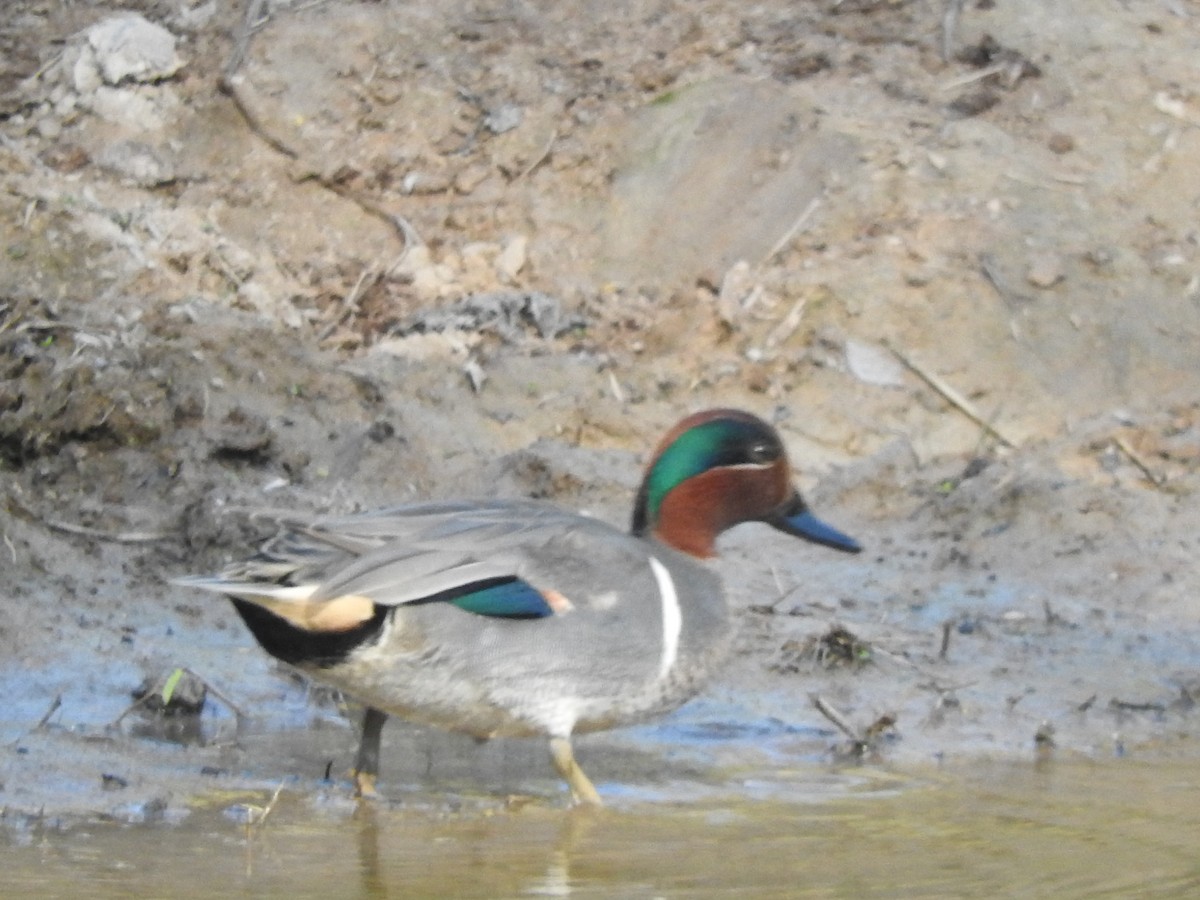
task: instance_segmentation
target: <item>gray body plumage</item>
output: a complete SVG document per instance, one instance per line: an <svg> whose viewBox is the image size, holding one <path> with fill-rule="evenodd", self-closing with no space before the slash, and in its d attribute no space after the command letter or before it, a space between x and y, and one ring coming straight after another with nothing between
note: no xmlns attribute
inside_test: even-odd
<svg viewBox="0 0 1200 900"><path fill-rule="evenodd" d="M730 615L719 578L702 563L651 538L634 537L602 522L531 501L421 504L291 526L257 557L210 579L189 579L186 583L253 602L264 595L279 605L291 587L317 586L302 602L313 606L353 595L390 609L378 630L331 665L296 662L300 669L387 713L484 737L545 735L560 737L632 723L671 710L695 694L729 650ZM481 614L428 598L484 580L516 577L560 601L553 615L520 620Z"/></svg>

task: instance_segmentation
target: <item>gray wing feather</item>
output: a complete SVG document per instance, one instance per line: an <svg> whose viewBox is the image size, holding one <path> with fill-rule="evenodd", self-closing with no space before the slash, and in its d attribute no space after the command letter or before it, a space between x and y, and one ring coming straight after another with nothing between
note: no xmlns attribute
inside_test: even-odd
<svg viewBox="0 0 1200 900"><path fill-rule="evenodd" d="M597 529L620 535L612 526L534 501L485 501L416 504L349 516L283 523L286 530L266 544L256 557L226 569L218 580L243 586L248 582L279 585L318 584L313 602L349 594L365 595L381 605L399 605L491 578L527 577L530 557L538 548L570 531ZM212 590L218 582L209 580L205 586Z"/></svg>

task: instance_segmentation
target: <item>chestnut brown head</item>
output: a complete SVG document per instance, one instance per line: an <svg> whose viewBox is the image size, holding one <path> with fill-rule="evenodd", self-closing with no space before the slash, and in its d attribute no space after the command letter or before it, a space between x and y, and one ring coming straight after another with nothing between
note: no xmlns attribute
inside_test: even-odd
<svg viewBox="0 0 1200 900"><path fill-rule="evenodd" d="M721 532L742 522L761 521L786 533L845 552L859 552L860 544L813 516L792 483L789 463L780 437L772 426L752 414L733 409L715 409L694 414L681 421L665 436L653 454L637 496L631 531L636 535L650 535L679 550L701 558L715 555L715 539Z"/></svg>

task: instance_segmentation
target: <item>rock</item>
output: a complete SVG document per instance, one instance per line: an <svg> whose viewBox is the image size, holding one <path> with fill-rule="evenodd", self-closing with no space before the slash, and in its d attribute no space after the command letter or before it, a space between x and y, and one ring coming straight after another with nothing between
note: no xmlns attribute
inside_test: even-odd
<svg viewBox="0 0 1200 900"><path fill-rule="evenodd" d="M451 188L452 184L450 179L445 173L411 172L404 177L402 184L404 193L416 195L429 195L447 193Z"/></svg>
<svg viewBox="0 0 1200 900"><path fill-rule="evenodd" d="M288 328L300 328L304 323L304 318L299 310L288 301L277 298L271 290L255 281L247 281L238 286L237 297L240 305L254 310L263 316L283 322Z"/></svg>
<svg viewBox="0 0 1200 900"><path fill-rule="evenodd" d="M187 670L177 670L166 675L148 676L130 693L134 699L143 701L146 708L152 712L176 715L194 716L200 714L206 701L207 688L203 681ZM170 691L165 690L170 684Z"/></svg>
<svg viewBox="0 0 1200 900"><path fill-rule="evenodd" d="M520 235L512 238L506 243L497 258L495 265L497 273L505 280L510 282L514 280L526 263L527 255L528 239L524 236Z"/></svg>
<svg viewBox="0 0 1200 900"><path fill-rule="evenodd" d="M49 147L39 155L40 161L49 168L61 173L68 174L77 171L87 165L90 159L85 150L78 145L60 141Z"/></svg>
<svg viewBox="0 0 1200 900"><path fill-rule="evenodd" d="M489 110L484 120L485 127L494 134L499 135L517 128L523 122L524 114L522 108L514 104L502 104L493 109Z"/></svg>
<svg viewBox="0 0 1200 900"><path fill-rule="evenodd" d="M413 277L418 271L433 266L432 255L429 246L422 244L418 244L408 248L396 269L397 273L403 276Z"/></svg>
<svg viewBox="0 0 1200 900"><path fill-rule="evenodd" d="M46 116L39 119L35 124L35 129L40 136L48 140L55 140L61 136L62 128L60 120L52 116Z"/></svg>
<svg viewBox="0 0 1200 900"><path fill-rule="evenodd" d="M170 183L175 180L175 173L170 161L163 158L153 147L139 141L120 141L106 146L94 157L96 164L105 170L135 185L148 188Z"/></svg>
<svg viewBox="0 0 1200 900"><path fill-rule="evenodd" d="M465 358L469 353L481 340L480 335L456 331L412 333L397 337L391 337L380 340L372 346L371 352L402 358L414 362L423 362L440 359Z"/></svg>
<svg viewBox="0 0 1200 900"><path fill-rule="evenodd" d="M490 169L483 165L471 165L457 173L454 178L453 185L456 192L463 195L470 195L490 174Z"/></svg>
<svg viewBox="0 0 1200 900"><path fill-rule="evenodd" d="M106 19L91 27L86 33L87 43L91 49L96 67L105 83L115 86L126 80L149 82L162 80L172 76L182 67L183 61L176 53L176 37L165 29L136 14L123 14ZM78 90L78 63L76 69Z"/></svg>
<svg viewBox="0 0 1200 900"><path fill-rule="evenodd" d="M1075 149L1076 143L1074 139L1071 135L1060 132L1056 132L1051 134L1047 142L1048 148L1054 153L1060 155L1070 152Z"/></svg>
<svg viewBox="0 0 1200 900"><path fill-rule="evenodd" d="M409 317L395 329L394 334L401 335L446 332L473 333L492 332L511 344L518 341L531 325L541 338L551 338L583 323L579 317L565 314L556 298L537 291L497 291L471 295L446 306L424 310Z"/></svg>
<svg viewBox="0 0 1200 900"><path fill-rule="evenodd" d="M461 252L461 270L458 281L467 293L481 292L496 287L496 276L494 264L500 248L493 244L484 242L473 242L464 246Z"/></svg>
<svg viewBox="0 0 1200 900"><path fill-rule="evenodd" d="M428 246L422 244L410 247L396 269L396 274L405 279L411 284L416 294L424 301L436 299L440 296L444 280L440 273L440 265L433 260L432 254Z"/></svg>
<svg viewBox="0 0 1200 900"><path fill-rule="evenodd" d="M187 9L185 4L179 4L179 10L175 21L183 30L191 32L199 31L209 25L218 10L217 0L210 0L192 9Z"/></svg>
<svg viewBox="0 0 1200 900"><path fill-rule="evenodd" d="M416 294L421 298L426 300L437 299L440 295L444 282L436 265L431 265L415 270L412 276L412 286Z"/></svg>
<svg viewBox="0 0 1200 900"><path fill-rule="evenodd" d="M1026 274L1027 281L1036 287L1047 289L1058 283L1063 277L1061 258L1057 254L1050 252L1038 254L1031 258Z"/></svg>
<svg viewBox="0 0 1200 900"><path fill-rule="evenodd" d="M851 339L845 341L845 353L847 366L850 372L861 381L868 384L887 387L904 387L904 369L891 353L879 346Z"/></svg>
<svg viewBox="0 0 1200 900"><path fill-rule="evenodd" d="M86 96L95 92L103 83L94 53L89 47L78 55L72 67L71 78L74 89L78 94Z"/></svg>
<svg viewBox="0 0 1200 900"><path fill-rule="evenodd" d="M161 130L168 123L170 107L178 101L170 94L147 94L134 90L100 86L91 99L91 106L94 113L105 121L139 131L145 132Z"/></svg>
<svg viewBox="0 0 1200 900"><path fill-rule="evenodd" d="M727 270L722 278L717 298L717 307L718 313L724 322L731 327L736 327L743 317L742 314L747 300L752 297L758 287L756 277L747 261L739 259Z"/></svg>

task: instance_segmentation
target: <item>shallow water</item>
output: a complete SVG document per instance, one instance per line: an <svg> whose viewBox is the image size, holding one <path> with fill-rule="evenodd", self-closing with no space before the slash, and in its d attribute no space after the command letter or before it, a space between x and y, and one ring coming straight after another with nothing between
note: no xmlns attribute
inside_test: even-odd
<svg viewBox="0 0 1200 900"><path fill-rule="evenodd" d="M743 782L682 802L686 787L656 797L610 796L612 806L600 812L557 809L539 800L511 810L493 798L455 801L424 795L419 802L358 808L332 795L282 793L264 824L248 827L239 819L240 803L268 801L251 795L211 798L178 825L136 826L93 824L50 833L34 823L0 837L0 884L4 897L31 897L313 896L360 897L641 897L1130 896L1194 896L1200 889L1200 763L1114 761L982 766L968 772L901 775L862 768L832 775L813 768Z"/></svg>

